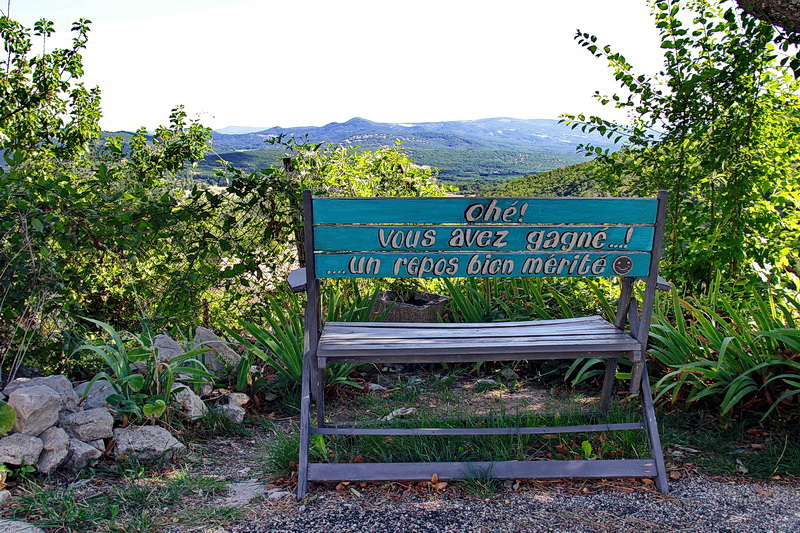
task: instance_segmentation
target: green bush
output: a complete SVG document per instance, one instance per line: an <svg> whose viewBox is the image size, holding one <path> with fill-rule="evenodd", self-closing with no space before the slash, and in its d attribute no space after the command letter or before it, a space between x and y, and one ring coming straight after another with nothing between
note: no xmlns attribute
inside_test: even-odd
<svg viewBox="0 0 800 533"><path fill-rule="evenodd" d="M173 387L178 375L189 376L180 378L182 383L197 384L213 381L213 376L206 371L201 362L195 357L209 350L199 349L190 351L166 361L161 361L153 344L153 336L147 330L138 336L118 332L110 325L102 321L86 318L103 329L111 341L84 345L77 350L91 352L99 356L107 365L107 369L96 374L89 382L84 397L89 393L91 387L98 379L108 380L115 392L106 400L119 414L137 419L158 419L166 413L173 395L182 389ZM134 347L129 348L122 338L123 334Z"/></svg>
<svg viewBox="0 0 800 533"><path fill-rule="evenodd" d="M800 307L797 300L785 295L763 298L756 292L750 292L742 301L723 292L704 298L680 298L674 288L669 298L664 299L655 314L651 333L652 345L650 352L667 371L654 385L657 398L668 398L674 403L694 404L704 402L716 405L723 414L740 407L750 406L763 410L763 420L783 402L800 396L800 362L796 359L800 350L800 331L797 326Z"/></svg>

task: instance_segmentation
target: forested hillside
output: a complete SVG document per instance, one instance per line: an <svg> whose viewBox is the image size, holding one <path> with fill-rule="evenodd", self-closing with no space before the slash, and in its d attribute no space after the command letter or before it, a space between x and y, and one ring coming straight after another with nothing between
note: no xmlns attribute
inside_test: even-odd
<svg viewBox="0 0 800 533"><path fill-rule="evenodd" d="M495 190L497 196L601 196L605 195L602 183L598 181L595 175L596 165L590 161L551 170L537 174L523 176L508 181Z"/></svg>

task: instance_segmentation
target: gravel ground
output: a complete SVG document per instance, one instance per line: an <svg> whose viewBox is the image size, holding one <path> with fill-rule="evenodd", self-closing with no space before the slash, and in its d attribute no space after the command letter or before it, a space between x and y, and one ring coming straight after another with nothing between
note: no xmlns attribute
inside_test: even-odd
<svg viewBox="0 0 800 533"><path fill-rule="evenodd" d="M420 532L563 532L578 533L611 532L716 532L781 533L800 532L800 485L711 480L700 476L671 482L671 495L661 495L649 487L628 483L624 486L556 484L538 487L528 486L517 492L507 491L485 498L402 492L395 488L367 487L357 495L348 490L338 492L318 487L314 498L302 505L295 503L290 496L279 502L260 501L248 518L248 525L203 530L208 533L321 532Z"/></svg>

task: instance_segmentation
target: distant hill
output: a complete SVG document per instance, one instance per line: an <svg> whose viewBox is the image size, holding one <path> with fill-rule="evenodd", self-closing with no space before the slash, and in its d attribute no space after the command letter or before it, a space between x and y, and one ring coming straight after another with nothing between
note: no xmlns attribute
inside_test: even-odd
<svg viewBox="0 0 800 533"><path fill-rule="evenodd" d="M218 153L237 150L265 150L264 142L279 135L291 136L314 143L332 143L346 145L356 145L366 149L370 149L394 144L395 140L403 141L406 149L457 149L480 150L506 150L524 152L543 152L561 156L575 156L576 145L590 141L603 147L614 148L612 141L597 135L592 135L573 130L555 120L498 118L458 121L414 123L379 123L358 117L343 123L334 122L320 127L274 127L255 132L233 133L250 128L240 127L228 127L213 133L214 145Z"/></svg>
<svg viewBox="0 0 800 533"><path fill-rule="evenodd" d="M439 178L469 192L497 187L508 179L542 172L586 161L584 156L575 151L579 144L588 142L607 148L616 148L611 141L598 135L591 135L571 129L555 120L499 118L461 121L414 123L380 123L357 117L343 123L332 123L319 127L275 127L248 132L254 128L235 126L212 132L215 153L245 171L268 167L280 161L283 151L265 141L280 136L293 137L300 142L341 144L370 149L393 145L398 139L416 163L440 169ZM200 164L198 178L214 182L213 170L216 166L217 155L209 155L206 161Z"/></svg>

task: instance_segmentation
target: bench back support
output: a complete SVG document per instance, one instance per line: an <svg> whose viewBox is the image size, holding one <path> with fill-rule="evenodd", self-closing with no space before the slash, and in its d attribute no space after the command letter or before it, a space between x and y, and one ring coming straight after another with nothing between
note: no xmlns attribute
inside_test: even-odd
<svg viewBox="0 0 800 533"><path fill-rule="evenodd" d="M306 228L305 234L309 279L336 278L517 277L607 277L614 276L647 277L656 270L663 234L663 222L659 223L659 214L666 201L665 192L655 198L314 198L306 191L306 223L313 215L313 223Z"/></svg>

